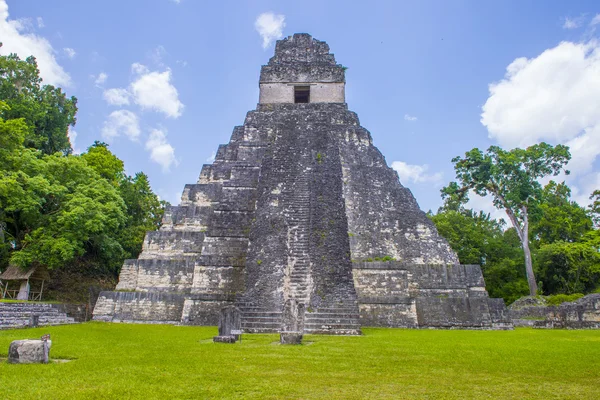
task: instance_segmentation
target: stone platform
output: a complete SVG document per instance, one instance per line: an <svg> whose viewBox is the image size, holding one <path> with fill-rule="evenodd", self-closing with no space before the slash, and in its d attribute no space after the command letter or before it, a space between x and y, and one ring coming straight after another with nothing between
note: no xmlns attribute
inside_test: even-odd
<svg viewBox="0 0 600 400"><path fill-rule="evenodd" d="M16 303L6 303L0 302L0 329L25 328L30 327L31 320L32 316L37 316L37 326L49 326L75 323L75 320L60 310L59 305L47 303L32 303L28 302Z"/></svg>

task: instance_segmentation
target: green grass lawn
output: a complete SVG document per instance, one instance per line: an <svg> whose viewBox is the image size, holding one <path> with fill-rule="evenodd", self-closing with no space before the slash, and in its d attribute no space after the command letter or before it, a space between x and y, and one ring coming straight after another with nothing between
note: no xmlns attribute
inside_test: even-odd
<svg viewBox="0 0 600 400"><path fill-rule="evenodd" d="M0 357L6 357L11 340L38 337L45 333L53 335L52 358L74 359L70 362L45 365L12 365L0 361L0 397L9 399L28 398L36 399L185 398L335 399L426 398L544 398L600 398L600 331L578 331L518 329L514 331L449 331L364 328L362 337L306 336L303 346L280 346L277 335L243 335L243 342L232 345L212 343L211 339L218 331L213 327L196 327L94 323L76 325L22 330L0 331Z"/></svg>

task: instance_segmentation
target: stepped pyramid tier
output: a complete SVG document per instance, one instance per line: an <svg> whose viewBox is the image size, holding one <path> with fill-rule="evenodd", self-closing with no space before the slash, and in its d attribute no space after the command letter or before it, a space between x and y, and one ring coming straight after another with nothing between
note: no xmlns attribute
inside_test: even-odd
<svg viewBox="0 0 600 400"><path fill-rule="evenodd" d="M125 260L115 292L101 292L93 318L108 321L217 325L220 308L236 304L242 312L242 328L247 332L280 332L284 306L290 300L304 305L303 323L305 333L360 334L360 326L500 328L508 326L502 300L488 298L479 266L459 265L458 258L419 207L410 190L402 186L395 171L388 167L382 153L373 145L371 136L345 102L345 68L337 63L327 44L306 34L296 34L277 42L274 57L261 69L259 105L247 114L243 125L234 128L229 144L219 146L214 163L203 166L197 183L185 186L179 206L167 208L160 231L148 232L138 260Z"/></svg>

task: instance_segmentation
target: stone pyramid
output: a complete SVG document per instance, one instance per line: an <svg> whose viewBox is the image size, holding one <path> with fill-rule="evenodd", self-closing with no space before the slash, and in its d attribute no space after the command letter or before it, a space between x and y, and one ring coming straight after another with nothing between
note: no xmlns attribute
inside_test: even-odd
<svg viewBox="0 0 600 400"><path fill-rule="evenodd" d="M214 163L203 166L197 183L186 185L179 205L167 209L160 231L148 232L138 260L125 260L115 292L101 292L94 311L94 319L119 322L176 323L195 325L216 325L221 308L236 304L242 312L242 326L245 332L278 332L281 328L285 303L304 304L303 330L308 333L359 334L361 326L468 328L490 329L508 327L502 299L489 299L479 266L458 264L458 258L419 207L410 190L403 186L353 112L349 111L345 99L345 68L337 63L327 44L306 34L296 34L277 42L274 56L261 68L259 105L247 114L243 125L235 127L229 143L219 147Z"/></svg>

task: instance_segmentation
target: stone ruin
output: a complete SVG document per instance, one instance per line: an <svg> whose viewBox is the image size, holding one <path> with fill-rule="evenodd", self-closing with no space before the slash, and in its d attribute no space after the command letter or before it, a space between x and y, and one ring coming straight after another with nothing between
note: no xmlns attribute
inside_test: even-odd
<svg viewBox="0 0 600 400"><path fill-rule="evenodd" d="M600 293L590 294L572 302L564 302L559 305L547 305L545 300L540 297L527 296L516 301L508 307L508 314L515 326L525 326L543 329L555 328L562 329L600 329Z"/></svg>
<svg viewBox="0 0 600 400"><path fill-rule="evenodd" d="M44 335L38 340L29 339L12 341L9 347L8 362L12 364L21 364L42 363L47 364L49 361L49 354L52 343L50 339L50 335Z"/></svg>
<svg viewBox="0 0 600 400"><path fill-rule="evenodd" d="M124 261L116 291L100 293L93 318L102 321L217 325L221 308L234 305L241 310L243 332L278 332L282 331L284 306L289 299L304 306L302 325L304 333L359 334L361 326L424 328L511 328L502 299L489 299L479 265L459 265L458 258L419 207L410 190L401 184L395 171L388 167L382 154L373 144L371 135L359 122L358 116L345 104L345 67L337 63L327 44L306 34L296 34L277 42L274 56L261 68L259 105L247 114L243 125L234 128L229 144L220 145L214 162L203 166L197 183L185 185L180 205L167 208L160 230L147 233L139 259Z"/></svg>

